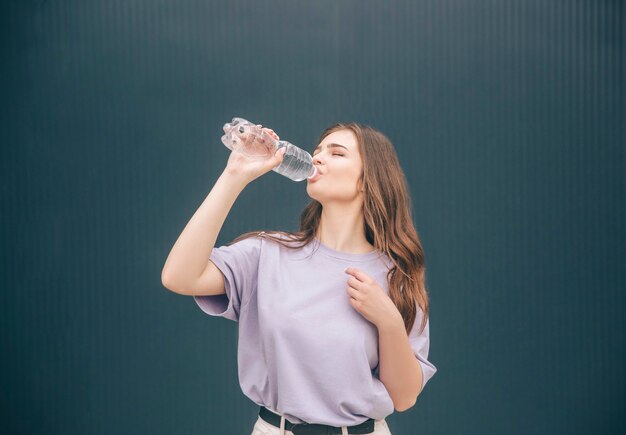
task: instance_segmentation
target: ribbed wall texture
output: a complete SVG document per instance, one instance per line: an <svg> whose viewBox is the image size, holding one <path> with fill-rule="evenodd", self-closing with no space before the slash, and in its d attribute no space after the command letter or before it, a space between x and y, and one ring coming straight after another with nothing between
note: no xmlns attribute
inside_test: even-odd
<svg viewBox="0 0 626 435"><path fill-rule="evenodd" d="M425 250L430 297L431 359L439 369L411 410L387 417L393 434L625 434L626 376L625 268L626 172L624 121L624 4L619 1L474 0L388 1L122 1L3 1L0 14L2 99L1 109L1 321L0 426L6 434L250 434L258 408L240 392L237 374L237 324L204 315L190 298L170 292L161 285L161 270L171 247L226 165L229 152L220 141L222 124L237 115L273 128L283 138L312 151L323 128L336 121L358 121L378 128L394 142L411 190L414 219ZM253 228L297 230L301 208L309 201L305 187L271 171L248 186L236 202L219 235L218 246Z"/></svg>

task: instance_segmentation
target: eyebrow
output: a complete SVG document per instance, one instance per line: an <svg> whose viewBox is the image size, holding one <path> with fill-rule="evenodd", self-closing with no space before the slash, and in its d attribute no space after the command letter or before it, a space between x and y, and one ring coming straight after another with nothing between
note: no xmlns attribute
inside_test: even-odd
<svg viewBox="0 0 626 435"><path fill-rule="evenodd" d="M327 146L327 148L335 148L339 147L343 148L347 151L349 151L348 148L342 145L335 143L329 143ZM321 145L320 143L313 151L314 154L319 148L320 150Z"/></svg>

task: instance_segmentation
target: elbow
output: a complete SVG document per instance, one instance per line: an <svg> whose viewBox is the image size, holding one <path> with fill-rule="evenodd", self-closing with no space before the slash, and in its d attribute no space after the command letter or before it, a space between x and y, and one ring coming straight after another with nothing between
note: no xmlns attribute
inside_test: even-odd
<svg viewBox="0 0 626 435"><path fill-rule="evenodd" d="M394 409L398 412L402 412L406 411L411 408L416 404L417 399L421 393L423 386L420 386L420 391L415 394L410 397L409 400L399 401L396 403L394 400Z"/></svg>
<svg viewBox="0 0 626 435"><path fill-rule="evenodd" d="M416 399L413 400L409 402L394 404L394 407L397 412L402 412L406 411L414 406L416 402Z"/></svg>
<svg viewBox="0 0 626 435"><path fill-rule="evenodd" d="M169 277L166 273L166 271L167 270L163 269L161 275L161 282L164 287L171 290L171 285L169 281Z"/></svg>
<svg viewBox="0 0 626 435"><path fill-rule="evenodd" d="M172 292L182 294L178 289L177 291L177 286L175 285L174 284L169 274L170 273L167 273L165 269L163 269L161 275L161 282L163 286L164 287Z"/></svg>

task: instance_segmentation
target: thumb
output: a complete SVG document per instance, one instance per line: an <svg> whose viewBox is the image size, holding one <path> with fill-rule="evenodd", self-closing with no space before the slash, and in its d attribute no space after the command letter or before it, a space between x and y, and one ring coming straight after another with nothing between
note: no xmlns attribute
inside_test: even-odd
<svg viewBox="0 0 626 435"><path fill-rule="evenodd" d="M284 154L286 153L286 147L284 147L279 149L278 149L275 154L275 158L278 163L282 162Z"/></svg>

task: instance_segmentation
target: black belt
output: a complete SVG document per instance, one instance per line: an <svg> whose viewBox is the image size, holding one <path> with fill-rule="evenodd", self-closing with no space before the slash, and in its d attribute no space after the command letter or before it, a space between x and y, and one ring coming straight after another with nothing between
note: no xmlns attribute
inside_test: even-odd
<svg viewBox="0 0 626 435"><path fill-rule="evenodd" d="M336 427L328 425L319 424L299 423L297 424L289 422L285 417L285 430L293 432L296 435L323 435L342 434L341 427ZM371 418L358 425L347 426L348 432L350 434L370 434L374 432L375 426L375 420ZM265 407L261 406L259 414L262 419L273 426L280 428L281 416L271 411Z"/></svg>

